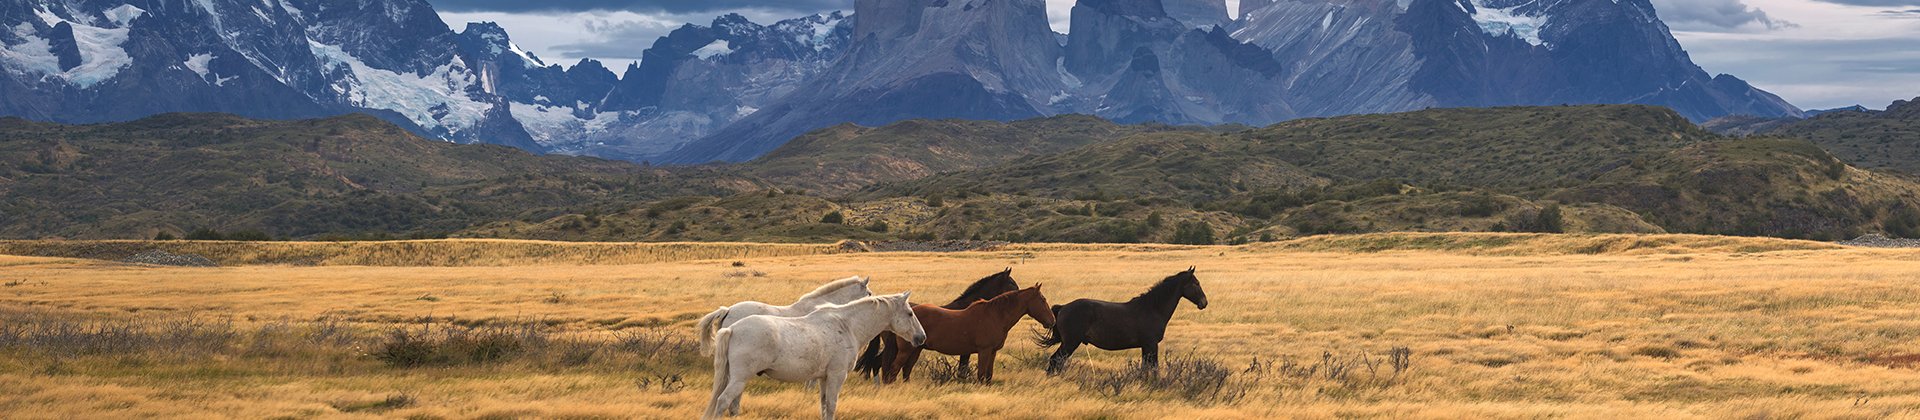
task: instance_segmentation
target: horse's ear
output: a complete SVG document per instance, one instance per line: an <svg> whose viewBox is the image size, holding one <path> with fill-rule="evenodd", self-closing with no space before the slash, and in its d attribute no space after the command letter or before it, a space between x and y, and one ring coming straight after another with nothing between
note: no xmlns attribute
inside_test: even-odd
<svg viewBox="0 0 1920 420"><path fill-rule="evenodd" d="M910 295L911 293L912 292L908 291L907 292L903 292L900 296L904 299L910 299Z"/></svg>
<svg viewBox="0 0 1920 420"><path fill-rule="evenodd" d="M1185 272L1189 273L1193 273L1197 270L1197 266L1190 266L1190 268Z"/></svg>
<svg viewBox="0 0 1920 420"><path fill-rule="evenodd" d="M1006 267L1001 274L1010 274L1012 270L1012 268L1010 267Z"/></svg>

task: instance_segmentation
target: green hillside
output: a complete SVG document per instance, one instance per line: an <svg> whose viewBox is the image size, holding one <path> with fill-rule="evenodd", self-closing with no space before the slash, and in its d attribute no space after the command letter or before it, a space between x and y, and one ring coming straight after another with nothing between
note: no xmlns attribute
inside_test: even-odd
<svg viewBox="0 0 1920 420"><path fill-rule="evenodd" d="M1562 106L1485 109L1451 109L1293 121L1269 127L1205 129L1117 125L1090 117L1068 116L1015 122L913 121L872 128L845 125L813 132L761 159L741 164L659 168L596 159L530 155L510 148L429 142L368 116L270 123L217 115L166 115L128 123L74 126L3 120L0 126L0 238L144 238L199 229L258 230L275 237L458 236L566 240L823 242L844 239L965 239L1022 241L1215 243L1265 240L1313 234L1400 231L1669 232L1837 239L1874 231L1920 237L1920 186L1902 176L1858 168L1803 139L1725 137L1705 131L1666 109L1641 106ZM1883 117L1837 114L1812 120Z"/></svg>
<svg viewBox="0 0 1920 420"><path fill-rule="evenodd" d="M1912 176L1920 176L1920 100L1895 102L1886 111L1874 112L1845 111L1829 113L1774 129L1767 133L1772 135L1805 139L1813 142L1842 159L1864 168L1890 171Z"/></svg>
<svg viewBox="0 0 1920 420"><path fill-rule="evenodd" d="M710 193L713 183L622 162L585 158L537 156L503 146L451 144L419 138L374 117L353 116L301 121L267 122L213 114L168 114L125 123L69 126L0 119L0 206L0 237L141 238L164 232L177 236L196 229L258 230L280 237L387 234L404 236L444 234L486 221L523 217L544 218L596 203L629 203L675 194Z"/></svg>

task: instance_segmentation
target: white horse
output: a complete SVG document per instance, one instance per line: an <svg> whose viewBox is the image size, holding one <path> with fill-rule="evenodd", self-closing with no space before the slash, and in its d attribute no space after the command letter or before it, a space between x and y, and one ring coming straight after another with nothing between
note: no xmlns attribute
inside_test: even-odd
<svg viewBox="0 0 1920 420"><path fill-rule="evenodd" d="M749 316L762 315L793 317L805 315L824 305L842 304L870 296L871 292L868 286L870 278L856 276L829 282L804 295L792 304L784 306L777 306L755 301L746 301L723 307L702 317L696 324L698 329L697 336L702 342L702 355L713 355L713 337L716 331L730 326L734 323Z"/></svg>
<svg viewBox="0 0 1920 420"><path fill-rule="evenodd" d="M857 358L862 344L883 331L890 331L917 346L925 343L926 334L914 315L908 302L909 292L897 295L877 296L860 299L844 305L827 305L803 317L750 316L718 332L715 339L715 381L712 400L704 418L709 419L740 414L740 403L746 382L754 376L761 375L787 382L819 382L822 419L835 418L838 394Z"/></svg>

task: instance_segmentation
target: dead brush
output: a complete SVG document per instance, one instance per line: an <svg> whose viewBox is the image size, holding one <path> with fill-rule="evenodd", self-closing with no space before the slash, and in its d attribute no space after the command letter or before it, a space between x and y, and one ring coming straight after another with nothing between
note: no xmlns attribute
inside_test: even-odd
<svg viewBox="0 0 1920 420"><path fill-rule="evenodd" d="M542 324L534 322L500 325L463 326L454 324L438 324L428 321L416 327L397 327L389 331L385 340L377 344L369 355L391 366L405 368L428 366L487 364L518 356L530 349L544 348L549 341L546 329Z"/></svg>
<svg viewBox="0 0 1920 420"><path fill-rule="evenodd" d="M1234 370L1214 359L1201 357L1178 355L1163 355L1157 369L1147 367L1137 362L1131 362L1125 369L1115 370L1083 368L1075 375L1068 376L1083 389L1109 397L1118 397L1133 392L1167 395L1185 401L1207 404L1224 404L1242 400L1257 383L1244 376L1236 377Z"/></svg>
<svg viewBox="0 0 1920 420"><path fill-rule="evenodd" d="M686 388L688 385L684 380L683 376L678 374L659 374L653 376L643 377L635 381L636 387L643 392L651 390L656 390L662 394L668 394L675 393Z"/></svg>
<svg viewBox="0 0 1920 420"><path fill-rule="evenodd" d="M945 357L933 357L926 363L921 363L915 366L916 372L933 384L942 385L971 383L973 378L971 369L963 367L956 362L957 358Z"/></svg>
<svg viewBox="0 0 1920 420"><path fill-rule="evenodd" d="M1332 382L1350 388L1369 386L1385 387L1399 383L1413 365L1413 353L1409 348L1395 346L1383 357L1364 352L1341 353L1330 350L1324 351L1312 364L1303 364L1291 357L1282 357L1277 360L1263 360L1256 358L1240 373L1258 379L1272 378L1304 386L1307 382L1318 381Z"/></svg>
<svg viewBox="0 0 1920 420"><path fill-rule="evenodd" d="M43 314L10 313L0 316L0 348L14 348L56 356L111 355L146 355L194 357L231 350L239 337L231 320L216 321L190 317L155 320L103 320L77 321Z"/></svg>

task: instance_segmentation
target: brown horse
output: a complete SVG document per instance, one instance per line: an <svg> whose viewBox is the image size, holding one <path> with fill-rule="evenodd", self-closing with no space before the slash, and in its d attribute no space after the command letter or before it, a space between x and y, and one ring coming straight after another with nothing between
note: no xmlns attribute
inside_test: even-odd
<svg viewBox="0 0 1920 420"><path fill-rule="evenodd" d="M976 281L964 290L961 295L949 303L940 307L955 310L961 310L978 301L991 299L1002 294L1019 290L1017 283L1011 275L1011 267L1002 271ZM872 340L867 349L858 360L855 370L867 378L878 380L886 364L898 356L898 349L891 333L884 332ZM969 367L969 356L961 355L959 362L960 369L965 370Z"/></svg>
<svg viewBox="0 0 1920 420"><path fill-rule="evenodd" d="M1034 319L1049 329L1054 325L1054 315L1038 284L1030 288L1005 293L988 300L977 301L962 310L952 310L930 305L915 305L913 311L927 333L926 343L917 347L895 337L899 352L883 373L883 382L891 383L896 374L904 381L908 380L922 350L931 350L945 354L963 356L979 353L976 380L982 383L991 383L996 354L1004 345L1009 332L1023 315Z"/></svg>

